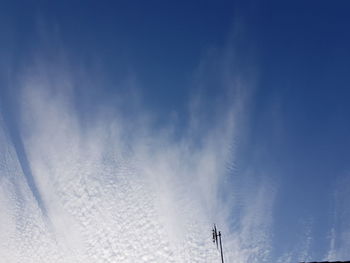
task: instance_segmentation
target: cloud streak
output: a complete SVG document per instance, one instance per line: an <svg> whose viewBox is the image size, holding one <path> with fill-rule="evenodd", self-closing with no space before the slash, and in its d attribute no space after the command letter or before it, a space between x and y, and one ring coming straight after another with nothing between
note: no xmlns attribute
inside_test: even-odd
<svg viewBox="0 0 350 263"><path fill-rule="evenodd" d="M33 185L28 182L16 147L6 131L6 123L2 122L1 144L2 148L1 163L1 193L0 200L2 213L1 229L4 234L0 248L0 254L10 262L219 262L218 252L211 242L210 231L213 222L217 222L224 233L225 255L227 262L256 262L269 257L270 238L268 234L272 223L271 213L275 192L273 185L264 180L242 188L232 169L236 153L235 143L241 135L240 126L245 117L245 102L244 83L224 70L214 78L221 79L229 94L229 102L208 104L199 94L190 104L188 125L179 136L173 123L154 125L154 113L146 112L144 107L132 101L123 104L136 104L133 116L125 116L125 111L120 111L118 106L106 105L93 107L94 113L83 119L81 109L74 96L76 89L81 89L83 84L77 87L76 71L67 72L62 65L54 65L39 60L26 71L18 72L15 79L19 86L18 107L19 118L15 120L19 128L19 134L33 179ZM200 80L208 69L204 62L197 78L197 86L203 85ZM96 83L89 74L85 74L85 81ZM222 63L221 68L226 68L228 64ZM209 106L214 110L203 110ZM231 215L236 210L239 215Z"/></svg>

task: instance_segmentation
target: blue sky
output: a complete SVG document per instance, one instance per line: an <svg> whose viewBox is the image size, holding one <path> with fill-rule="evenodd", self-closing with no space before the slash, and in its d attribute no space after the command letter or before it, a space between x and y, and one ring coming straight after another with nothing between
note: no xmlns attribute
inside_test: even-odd
<svg viewBox="0 0 350 263"><path fill-rule="evenodd" d="M4 193L0 197L1 212L11 215L0 220L0 230L13 223L14 228L1 240L0 253L16 262L20 252L3 247L22 236L35 236L32 227L22 229L22 225L40 225L43 240L49 244L42 255L31 254L24 240L20 250L23 257L34 262L49 255L57 255L57 262L83 262L86 247L97 253L102 263L117 259L122 262L153 262L159 259L149 251L161 250L165 259L174 262L194 262L194 258L214 262L216 255L206 243L204 233L214 220L226 236L225 250L228 262L290 262L322 260L350 260L349 191L350 108L349 103L350 64L349 3L342 1L283 2L279 1L233 1L107 1L4 1L0 13L0 75L1 142L2 147L0 181ZM118 229L118 214L109 214L112 209L121 209L135 224L127 230L142 236L152 227L163 229L160 235L169 245L157 247L142 239L107 247L97 240L116 240L106 229ZM192 232L191 223L195 224L194 245L189 251L178 248L193 243L182 240L175 232L184 225ZM134 205L153 223L148 227L136 229L140 220L135 213L123 208ZM154 213L144 208L144 190L157 189L150 199ZM68 243L69 235L61 226L68 223L85 226L76 228L72 243ZM81 185L88 190L104 188L98 195L78 193ZM84 198L95 201L100 210L85 203ZM100 222L101 229L95 233L93 222ZM183 218L182 223L175 222L169 215ZM120 189L124 193L136 193L121 197L117 194ZM29 209L13 209L14 203ZM65 247L74 247L74 253Z"/></svg>

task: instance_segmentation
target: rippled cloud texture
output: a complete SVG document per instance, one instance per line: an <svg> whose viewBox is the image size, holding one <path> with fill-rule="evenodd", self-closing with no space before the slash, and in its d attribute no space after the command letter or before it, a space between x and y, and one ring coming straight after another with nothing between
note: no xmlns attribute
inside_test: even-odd
<svg viewBox="0 0 350 263"><path fill-rule="evenodd" d="M134 92L132 96L122 93L112 99L105 97L97 99L91 98L88 113L83 106L85 97L79 96L86 86L95 91L102 85L92 72L81 74L81 69L64 63L48 63L47 59L37 59L14 73L11 81L12 97L8 102L3 100L0 122L0 232L0 254L3 262L220 262L219 253L211 239L211 227L215 221L223 234L225 262L290 262L312 260L313 230L314 218L300 217L305 222L298 236L298 242L286 251L278 251L273 247L281 236L274 236L276 228L274 224L276 213L275 204L279 190L278 177L271 168L251 162L248 168L237 172L236 164L240 161L240 147L249 129L248 122L254 85L233 66L231 53L227 52L222 56L214 51L202 60L195 76L194 86L205 86L208 78L221 84L226 91L226 98L219 98L218 102L209 102L201 96L200 87L188 104L187 120L179 132L176 114L161 122L157 122L157 114L146 108L138 98L137 87L131 88ZM349 232L347 198L348 177L344 176L337 184L334 193L334 211L332 227L329 231L329 250L322 253L327 260L336 260L348 257ZM220 74L212 75L214 66Z"/></svg>
<svg viewBox="0 0 350 263"><path fill-rule="evenodd" d="M173 3L140 1L116 1L108 3L64 1L5 1L0 11L0 262L68 262L162 262L204 262L211 263L220 262L219 252L212 242L211 230L214 222L222 233L225 263L295 262L350 259L350 218L349 133L349 66L348 8L338 3L287 2L237 1L177 1Z"/></svg>
<svg viewBox="0 0 350 263"><path fill-rule="evenodd" d="M225 259L242 261L265 258L269 243L266 232L271 220L266 219L273 201L273 192L269 191L268 186L259 186L257 196L250 196L251 205L246 205L239 229L230 232L230 211L235 204L233 187L227 185L234 161L235 151L234 141L245 98L235 89L234 104L213 108L219 115L207 126L199 95L189 105L189 119L187 127L180 136L175 134L175 128L171 121L155 128L152 114L147 112L141 105L134 106L135 116L126 118L121 111L111 105L95 106L95 113L84 119L74 96L77 80L73 71L65 72L64 67L41 62L32 63L26 70L16 73L15 81L18 88L15 98L16 117L10 120L1 115L0 140L1 145L0 224L1 228L0 255L7 262L219 262L219 255L211 239L211 227L215 221L224 233Z"/></svg>

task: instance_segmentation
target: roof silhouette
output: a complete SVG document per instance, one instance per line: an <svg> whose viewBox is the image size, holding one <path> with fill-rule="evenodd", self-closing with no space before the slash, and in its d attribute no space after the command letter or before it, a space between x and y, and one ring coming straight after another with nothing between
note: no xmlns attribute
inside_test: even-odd
<svg viewBox="0 0 350 263"><path fill-rule="evenodd" d="M350 263L350 261L314 261L312 262L299 262L302 263Z"/></svg>

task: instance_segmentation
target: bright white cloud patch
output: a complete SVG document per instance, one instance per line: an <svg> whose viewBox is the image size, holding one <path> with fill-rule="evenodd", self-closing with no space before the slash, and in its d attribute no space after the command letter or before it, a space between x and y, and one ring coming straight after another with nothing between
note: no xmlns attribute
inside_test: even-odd
<svg viewBox="0 0 350 263"><path fill-rule="evenodd" d="M102 111L86 123L81 122L70 92L73 81L71 75L59 73L53 77L43 67L37 72L26 74L21 78L20 111L20 131L26 155L34 181L43 203L39 205L28 184L28 178L24 175L12 140L5 131L6 125L1 121L0 141L1 145L0 218L0 256L7 262L219 262L219 255L211 240L211 228L214 221L218 223L224 234L226 262L254 262L265 259L269 254L269 237L267 233L271 223L270 216L273 202L274 190L265 185L257 187L258 194L247 198L252 205L248 204L238 226L233 231L229 226L232 216L230 212L236 204L235 198L224 204L218 190L223 186L229 163L233 162L232 143L236 127L235 118L237 114L234 107L203 133L195 121L184 135L174 139L171 126L155 130L147 120L146 115L140 110L137 118L127 120L116 111L108 112Z"/></svg>

